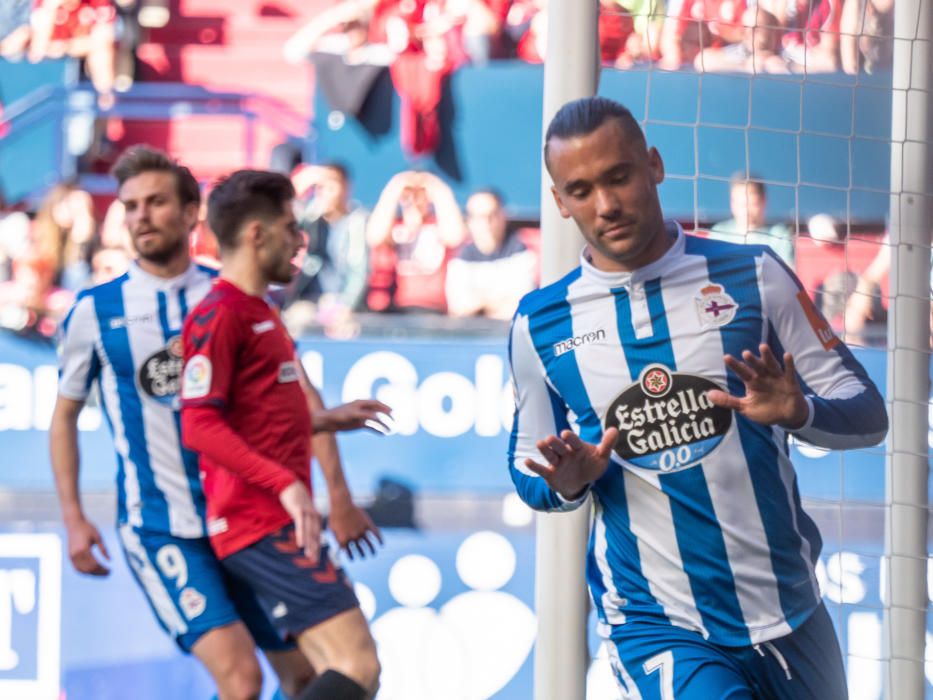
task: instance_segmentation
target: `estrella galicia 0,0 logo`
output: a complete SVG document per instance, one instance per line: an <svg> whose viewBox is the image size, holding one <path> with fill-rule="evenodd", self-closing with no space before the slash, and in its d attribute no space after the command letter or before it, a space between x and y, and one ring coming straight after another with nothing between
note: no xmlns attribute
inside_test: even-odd
<svg viewBox="0 0 933 700"><path fill-rule="evenodd" d="M706 378L690 374L672 372L663 364L653 364L644 368L637 382L626 388L610 405L606 417L606 427L616 427L621 432L613 450L623 460L632 466L666 472L678 471L696 465L719 446L732 423L732 410L715 406L708 398L707 391L721 387Z"/></svg>

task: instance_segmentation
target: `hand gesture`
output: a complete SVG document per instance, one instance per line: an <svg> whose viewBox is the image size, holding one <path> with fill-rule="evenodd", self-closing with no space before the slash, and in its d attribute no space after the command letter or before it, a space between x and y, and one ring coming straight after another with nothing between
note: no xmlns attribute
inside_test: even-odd
<svg viewBox="0 0 933 700"><path fill-rule="evenodd" d="M374 524L369 515L350 500L332 505L328 520L328 524L335 537L340 548L345 550L351 560L354 558L354 546L361 559L367 555L363 547L364 543L372 556L376 553L376 549L373 539L382 545L383 541L380 531Z"/></svg>
<svg viewBox="0 0 933 700"><path fill-rule="evenodd" d="M374 399L361 399L315 413L314 420L315 428L323 432L348 431L366 427L376 432L384 434L388 433L390 429L389 424L392 411L390 407L383 403Z"/></svg>
<svg viewBox="0 0 933 700"><path fill-rule="evenodd" d="M306 557L314 563L318 561L320 548L321 518L314 505L307 488L299 481L295 481L279 494L279 501L295 523L296 543L302 548Z"/></svg>
<svg viewBox="0 0 933 700"><path fill-rule="evenodd" d="M563 430L559 437L553 435L535 443L547 463L546 467L530 459L525 460L526 467L543 478L552 489L569 501L578 497L586 486L601 477L608 467L610 452L619 434L618 428L609 428L604 432L602 440L596 445L584 442L571 430Z"/></svg>
<svg viewBox="0 0 933 700"><path fill-rule="evenodd" d="M87 520L83 519L67 526L68 553L73 566L78 572L89 575L102 577L109 575L110 569L94 554L93 547L97 547L104 560L109 563L110 557L103 540L97 528Z"/></svg>
<svg viewBox="0 0 933 700"><path fill-rule="evenodd" d="M756 357L750 349L743 352L741 361L729 355L724 356L725 363L745 384L746 393L744 397L735 396L720 390L711 390L707 396L715 405L731 409L754 421L764 425L777 424L792 430L801 427L808 418L808 405L797 380L793 358L789 352L784 354L784 367L782 368L768 345L759 345L760 357Z"/></svg>

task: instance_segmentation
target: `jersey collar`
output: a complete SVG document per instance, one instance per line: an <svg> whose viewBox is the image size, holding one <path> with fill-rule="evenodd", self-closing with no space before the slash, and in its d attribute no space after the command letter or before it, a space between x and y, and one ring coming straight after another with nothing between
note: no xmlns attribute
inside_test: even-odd
<svg viewBox="0 0 933 700"><path fill-rule="evenodd" d="M610 272L598 269L590 262L588 254L588 245L581 252L581 260L582 276L586 279L602 286L613 288L627 286L640 283L660 276L676 262L684 254L685 246L685 236L681 226L677 221L667 220L665 226L668 233L676 238L673 244L662 257L646 266L630 272Z"/></svg>
<svg viewBox="0 0 933 700"><path fill-rule="evenodd" d="M174 291L187 286L197 271L197 265L192 261L186 270L179 275L171 278L160 277L147 272L140 267L137 261L134 260L130 262L128 270L129 277L134 280L155 288L165 291Z"/></svg>

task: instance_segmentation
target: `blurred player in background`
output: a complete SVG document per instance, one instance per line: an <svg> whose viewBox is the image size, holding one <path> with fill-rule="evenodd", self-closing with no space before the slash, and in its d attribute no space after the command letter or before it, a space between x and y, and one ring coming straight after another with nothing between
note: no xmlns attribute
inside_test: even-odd
<svg viewBox="0 0 933 700"><path fill-rule="evenodd" d="M82 291L66 320L61 343L61 378L50 431L51 459L68 538L69 555L75 568L86 575L107 576L109 555L97 527L87 520L80 501L77 419L95 381L112 429L117 457L118 533L131 569L159 621L181 649L202 661L215 680L221 700L259 697L262 680L253 639L263 649L280 678L282 691L293 696L314 676L311 668L293 645L284 644L250 592L231 585L210 549L204 520L205 508L196 456L181 445L177 393L182 363L180 332L185 315L209 292L215 272L193 264L189 256L189 234L196 221L201 192L190 171L159 151L139 146L126 152L113 168L132 243L138 258L126 273L111 282ZM343 522L356 535L369 526L364 514L355 513L356 523Z"/></svg>
<svg viewBox="0 0 933 700"><path fill-rule="evenodd" d="M625 696L699 698L845 699L847 695L841 652L819 592L814 568L821 545L820 533L803 509L787 446L788 435L829 449L863 447L882 441L888 427L883 399L864 371L813 306L796 277L767 246L739 245L685 235L678 224L664 220L656 189L665 176L663 162L627 109L609 99L590 98L567 104L553 118L546 137L545 156L560 214L575 221L587 243L579 267L560 280L524 298L513 321L510 349L517 404L510 451L510 472L521 497L536 510L576 509L593 493L594 515L586 574L603 632L609 641L615 674Z"/></svg>
<svg viewBox="0 0 933 700"><path fill-rule="evenodd" d="M302 235L294 214L294 188L287 177L273 172L242 170L219 182L209 196L208 221L220 245L222 269L210 294L191 312L183 332L185 364L181 393L184 442L201 455L211 543L225 570L253 591L280 632L297 645L319 675L299 697L303 700L362 700L375 694L380 670L375 645L351 585L326 544L321 544L321 520L312 502L309 468L313 428L315 452L326 473L322 450L337 451L332 435L320 442L318 432L373 424L363 410L313 415L321 400L310 386L278 314L266 299L270 284L289 284L297 269L292 260L302 247ZM363 536L357 541L357 553L364 554L363 543L374 553L374 541ZM376 401L362 402L373 414L388 408ZM370 535L379 536L370 523Z"/></svg>

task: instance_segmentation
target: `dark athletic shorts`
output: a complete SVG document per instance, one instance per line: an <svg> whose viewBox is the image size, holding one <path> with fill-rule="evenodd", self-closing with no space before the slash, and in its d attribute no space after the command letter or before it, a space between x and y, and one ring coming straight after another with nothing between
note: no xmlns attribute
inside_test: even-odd
<svg viewBox="0 0 933 700"><path fill-rule="evenodd" d="M255 543L223 559L222 566L228 573L251 589L270 620L284 639L294 639L305 630L359 605L350 581L342 569L338 567L330 548L322 542L318 564L312 564L297 545L294 524L289 524Z"/></svg>

